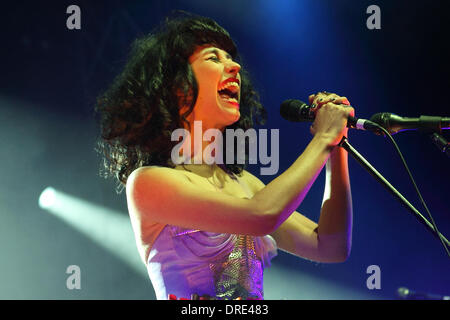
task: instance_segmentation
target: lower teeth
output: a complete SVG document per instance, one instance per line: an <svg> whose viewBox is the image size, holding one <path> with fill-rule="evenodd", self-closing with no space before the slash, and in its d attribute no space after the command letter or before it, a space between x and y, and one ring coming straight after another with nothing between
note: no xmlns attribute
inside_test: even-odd
<svg viewBox="0 0 450 320"><path fill-rule="evenodd" d="M237 103L238 101L234 98L221 98L224 100L229 102L233 102Z"/></svg>

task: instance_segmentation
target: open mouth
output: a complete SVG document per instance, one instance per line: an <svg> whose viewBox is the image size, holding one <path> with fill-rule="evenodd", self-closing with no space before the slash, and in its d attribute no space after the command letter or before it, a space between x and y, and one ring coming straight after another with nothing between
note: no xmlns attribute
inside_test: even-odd
<svg viewBox="0 0 450 320"><path fill-rule="evenodd" d="M221 99L231 103L239 104L238 99L238 94L225 89L226 90L223 90L219 91L219 95Z"/></svg>
<svg viewBox="0 0 450 320"><path fill-rule="evenodd" d="M225 101L234 105L239 105L239 84L236 82L232 81L228 81L219 88L218 93L221 99Z"/></svg>

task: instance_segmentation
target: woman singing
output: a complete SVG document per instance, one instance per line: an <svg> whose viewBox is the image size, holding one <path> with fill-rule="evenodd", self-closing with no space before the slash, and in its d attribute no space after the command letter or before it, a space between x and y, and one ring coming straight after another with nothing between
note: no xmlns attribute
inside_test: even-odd
<svg viewBox="0 0 450 320"><path fill-rule="evenodd" d="M168 19L156 32L136 40L125 68L109 88L98 100L96 110L100 116L101 132L100 150L104 154L106 173L116 177L126 189L128 208L140 255L147 268L157 299L203 298L218 299L263 299L263 272L278 248L297 256L314 261L332 263L345 261L349 255L351 246L352 206L346 151L337 146L343 136L347 136L346 118L354 113L345 97L325 92L309 96L310 103L315 105L316 118L310 129L313 137L305 149L288 169L266 185L246 170L242 164L200 163L192 162L179 164L173 156L174 147L180 142L171 140L173 130L184 128L190 132L190 151L180 156L199 160L210 142L205 142L197 149L193 148L196 137L192 129L195 121L201 121L203 133L210 128L224 132L227 128L247 130L265 121L265 112L245 72L240 64L236 46L226 31L210 18L189 15ZM294 210L299 206L322 169L326 164L326 183L319 221L315 222Z"/></svg>

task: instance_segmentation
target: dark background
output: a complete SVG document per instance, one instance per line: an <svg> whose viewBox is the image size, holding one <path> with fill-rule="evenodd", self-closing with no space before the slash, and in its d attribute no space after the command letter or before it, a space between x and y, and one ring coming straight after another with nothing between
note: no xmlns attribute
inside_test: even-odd
<svg viewBox="0 0 450 320"><path fill-rule="evenodd" d="M85 201L127 214L125 194L115 194L115 181L101 179L98 173L101 161L94 148L99 132L93 117L93 106L96 96L105 89L124 64L132 40L148 32L174 9L181 9L213 18L231 33L236 42L270 119L264 128L280 130L280 174L301 154L311 137L308 124L288 123L279 116L279 105L284 99L295 98L306 101L310 94L325 90L348 97L360 118L368 118L376 112L390 112L409 117L424 115L450 116L448 100L448 13L444 9L444 1L353 1L349 0L259 1L187 1L18 1L2 4L0 66L0 157L1 161L0 208L0 299L154 299L154 293L145 272L136 272L116 256L38 206L38 198L44 188L50 186ZM403 286L422 292L450 295L449 260L441 244L355 161L349 158L354 210L353 248L350 258L344 264L317 264L280 252L265 273L265 299L395 299L397 287ZM435 147L426 135L411 131L394 135L441 232L450 236L450 218L448 206L449 159ZM352 130L349 137L352 145L367 159L422 213L426 214L393 147L387 139L370 133ZM317 222L323 193L324 177L323 172L298 210ZM72 264L80 266L82 274L82 290L67 290L65 269ZM367 6L377 4L381 10L381 31L366 28ZM81 30L68 30L66 8L74 3L81 8ZM366 268L377 264L381 271L381 290L368 290ZM252 165L248 169L268 184L274 176L260 176L258 166Z"/></svg>

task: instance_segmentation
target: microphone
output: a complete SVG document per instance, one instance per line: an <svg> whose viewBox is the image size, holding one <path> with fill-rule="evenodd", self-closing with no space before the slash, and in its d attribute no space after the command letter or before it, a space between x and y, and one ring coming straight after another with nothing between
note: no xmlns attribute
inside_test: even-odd
<svg viewBox="0 0 450 320"><path fill-rule="evenodd" d="M292 122L311 122L315 120L315 115L312 107L301 101L293 99L289 99L284 101L281 105L280 110L280 115L285 119ZM379 134L380 130L377 124L365 119L359 119L355 117L349 116L347 122L347 127L362 130L366 130L374 132Z"/></svg>
<svg viewBox="0 0 450 320"><path fill-rule="evenodd" d="M394 134L402 131L409 130L419 130L426 133L430 133L439 132L443 129L450 129L450 117L426 116L423 115L418 118L412 118L402 117L395 114L384 112L386 113L378 113L373 115L370 119L370 121L374 122L383 127L391 134Z"/></svg>
<svg viewBox="0 0 450 320"><path fill-rule="evenodd" d="M401 287L397 289L397 294L399 298L411 300L450 300L450 296L445 296L434 294L416 292L407 288L403 287Z"/></svg>

